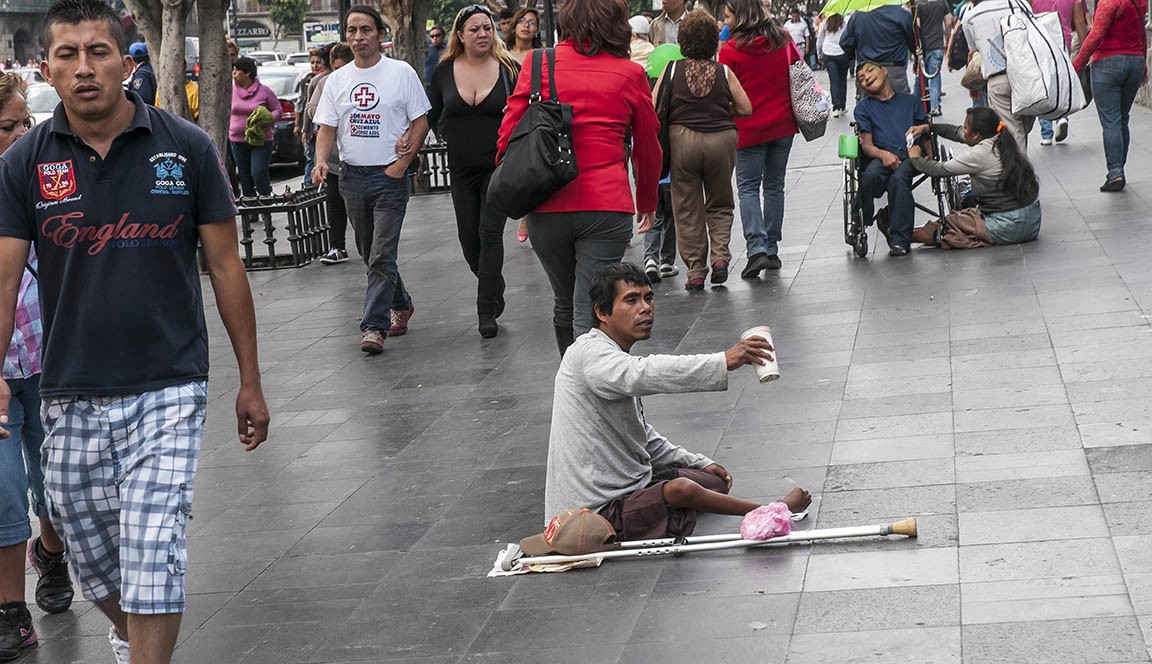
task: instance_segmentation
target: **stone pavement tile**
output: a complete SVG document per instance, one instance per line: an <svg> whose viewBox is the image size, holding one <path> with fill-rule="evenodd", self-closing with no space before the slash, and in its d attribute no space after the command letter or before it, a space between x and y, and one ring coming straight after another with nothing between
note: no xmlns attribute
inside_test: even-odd
<svg viewBox="0 0 1152 664"><path fill-rule="evenodd" d="M949 339L957 342L975 339L986 339L990 340L1029 334L1040 334L1045 332L1047 328L1045 322L1039 318L1033 319L1010 320L998 323L971 323L962 318L962 324L953 323L949 329Z"/></svg>
<svg viewBox="0 0 1152 664"><path fill-rule="evenodd" d="M738 638L706 639L695 641L671 641L660 643L647 643L628 645L619 660L620 664L648 664L652 662L671 662L691 664L697 662L756 662L760 664L784 664L788 651L789 636L784 635L769 635ZM753 629L753 634L761 633ZM576 661L572 664L584 664ZM549 662L553 661L549 654Z"/></svg>
<svg viewBox="0 0 1152 664"><path fill-rule="evenodd" d="M1152 471L1152 448L1145 445L1131 445L1092 449L1084 451L1093 474L1137 471Z"/></svg>
<svg viewBox="0 0 1152 664"><path fill-rule="evenodd" d="M629 599L586 604L510 609L501 609L485 614L489 617L469 647L469 652L539 651L541 644L548 644L549 648L571 648L588 646L591 637L597 645L623 645L631 642L637 622L650 603L642 600ZM673 632L676 625L669 625L663 629Z"/></svg>
<svg viewBox="0 0 1152 664"><path fill-rule="evenodd" d="M953 412L934 412L932 413L919 413L914 416L898 417L865 417L839 420L837 427L836 442L841 441L921 435L944 434L952 433L953 427Z"/></svg>
<svg viewBox="0 0 1152 664"><path fill-rule="evenodd" d="M1012 368L995 368L981 369L968 366L968 370L956 372L954 376L954 386L957 391L1007 389L1024 385L1040 387L1063 386L1063 381L1059 368L1053 366L1043 366Z"/></svg>
<svg viewBox="0 0 1152 664"><path fill-rule="evenodd" d="M884 379L896 381L909 377L935 375L946 373L950 370L947 358L912 359L904 360L878 360L868 362L866 357L864 362L854 362L849 371L849 381L864 379Z"/></svg>
<svg viewBox="0 0 1152 664"><path fill-rule="evenodd" d="M342 619L326 622L322 631L311 635L319 643L309 661L319 663L334 661L389 661L398 659L416 661L423 657L453 657L458 659L466 653L492 614L484 610L464 610L454 612L446 611L433 614L423 614L412 611L400 611L375 614L370 621L358 622Z"/></svg>
<svg viewBox="0 0 1152 664"><path fill-rule="evenodd" d="M327 526L322 524L301 537L285 553L290 556L318 555L380 551L401 551L411 549L427 532L432 525L426 523L415 523L377 524L370 527L356 526Z"/></svg>
<svg viewBox="0 0 1152 664"><path fill-rule="evenodd" d="M542 609L557 605L557 598L563 598L564 606L591 605L606 601L635 600L650 598L658 578L672 559L632 559L609 561L594 569L577 569L565 573L531 574L515 577L487 579L490 584L495 584L494 592L504 592L500 608L505 610ZM697 561L696 568L705 567Z"/></svg>
<svg viewBox="0 0 1152 664"><path fill-rule="evenodd" d="M1060 361L1060 368L1065 381L1071 385L1079 382L1120 380L1134 378L1146 378L1152 375L1152 363L1146 362L1110 362L1088 361Z"/></svg>
<svg viewBox="0 0 1152 664"><path fill-rule="evenodd" d="M1139 501L1135 502L1104 503L1103 507L1111 532L1113 536L1142 535L1152 535L1152 501Z"/></svg>
<svg viewBox="0 0 1152 664"><path fill-rule="evenodd" d="M848 632L940 626L952 626L960 624L961 608L959 587L955 585L933 585L818 592L809 592L802 594L794 634Z"/></svg>
<svg viewBox="0 0 1152 664"><path fill-rule="evenodd" d="M1085 475L1077 476L1013 479L985 482L963 483L956 486L958 512L963 513L1008 511L1021 509L1080 505L1095 505L1099 502L1092 477ZM1115 535L1115 525L1110 523L1112 531Z"/></svg>
<svg viewBox="0 0 1152 664"><path fill-rule="evenodd" d="M960 357L971 355L986 355L991 348L996 354L1019 352L1042 351L1050 348L1052 344L1048 332L1037 333L1016 335L1006 338L997 338L991 341L983 338L956 340L950 341L950 348L953 356Z"/></svg>
<svg viewBox="0 0 1152 664"><path fill-rule="evenodd" d="M955 461L956 482L966 483L1031 478L1088 475L1089 469L1082 450L1071 449L1039 452L1015 453L957 457Z"/></svg>
<svg viewBox="0 0 1152 664"><path fill-rule="evenodd" d="M762 597L763 601L772 601L764 596L801 592L811 547L805 545L786 546L699 553L681 558L664 558L655 586L651 588L651 598L656 601L726 597L745 598Z"/></svg>
<svg viewBox="0 0 1152 664"><path fill-rule="evenodd" d="M897 379L885 377L851 379L845 387L844 399L849 400L870 399L882 395L889 397L910 397L928 394L947 395L950 402L952 386L952 379L950 373L942 373L921 376L901 377Z"/></svg>
<svg viewBox="0 0 1152 664"><path fill-rule="evenodd" d="M969 372L980 372L1004 369L1028 368L1032 367L1053 366L1057 364L1055 352L1052 348L1039 348L1024 350L1016 350L999 352L994 348L988 348L989 352L965 355L953 355L951 362L951 369L954 376Z"/></svg>
<svg viewBox="0 0 1152 664"><path fill-rule="evenodd" d="M1073 425L1075 421L1070 405L1021 406L964 411L959 411L954 414L956 432L1025 428L1050 425Z"/></svg>
<svg viewBox="0 0 1152 664"><path fill-rule="evenodd" d="M936 458L952 458L955 453L953 436L949 434L936 434L932 435L900 437L887 439L839 441L833 445L830 463L836 465L871 462L900 461Z"/></svg>
<svg viewBox="0 0 1152 664"><path fill-rule="evenodd" d="M959 548L960 582L967 583L1082 576L1094 576L1119 574L1120 567L1112 542L1106 538L1093 539L1057 540L1017 543L965 546ZM1053 533L1058 537L1063 533Z"/></svg>
<svg viewBox="0 0 1152 664"><path fill-rule="evenodd" d="M918 460L829 466L828 476L824 486L825 491L873 489L944 484L952 484L957 480L952 459L924 459Z"/></svg>
<svg viewBox="0 0 1152 664"><path fill-rule="evenodd" d="M276 662L308 662L324 653L326 629L324 623L314 621L305 623L261 625L258 630L249 625L208 627L198 630L180 645L175 653L174 660L191 664L218 664L222 662L233 662L237 664L260 664ZM101 659L95 661L107 661L111 652L106 635Z"/></svg>
<svg viewBox="0 0 1152 664"><path fill-rule="evenodd" d="M946 627L942 626L907 629L887 629L867 631L808 634L796 634L789 645L788 664L808 664L884 662L915 662L925 664L959 664L961 660L961 632L959 627Z"/></svg>
<svg viewBox="0 0 1152 664"><path fill-rule="evenodd" d="M375 552L283 557L271 563L247 588L267 591L291 588L321 588L334 585L351 585L361 583L368 579L380 577L401 559L402 553L391 551L375 551Z"/></svg>
<svg viewBox="0 0 1152 664"><path fill-rule="evenodd" d="M1152 441L1152 418L1147 419L1127 419L1121 422L1108 422L1084 423L1079 426L1085 448L1097 448L1130 445L1145 445Z"/></svg>
<svg viewBox="0 0 1152 664"><path fill-rule="evenodd" d="M547 659L550 664L618 664L625 647L621 645L590 645L582 647L547 648ZM463 664L500 662L502 664L536 664L542 660L539 648L526 648L518 651L489 652L483 651L470 653L462 659L451 659L453 663L458 662ZM414 659L413 664L418 664Z"/></svg>
<svg viewBox="0 0 1152 664"><path fill-rule="evenodd" d="M1139 615L1152 615L1152 572L1135 572L1131 573L1125 572L1124 577L1127 587L1128 597L1134 612Z"/></svg>
<svg viewBox="0 0 1152 664"><path fill-rule="evenodd" d="M845 553L811 556L807 571L804 592L950 584L957 584L957 553L955 549L937 548Z"/></svg>
<svg viewBox="0 0 1152 664"><path fill-rule="evenodd" d="M1048 326L1053 327L1058 327L1065 330L1075 330L1089 334L1094 330L1123 326L1140 326L1147 325L1147 320L1139 310L1106 313L1080 314L1068 316L1055 315L1048 319Z"/></svg>
<svg viewBox="0 0 1152 664"><path fill-rule="evenodd" d="M948 410L952 407L952 396L945 392L928 392L930 393L892 395L885 393L881 396L848 399L844 399L840 414L840 418L857 418L875 416L886 416L901 417Z"/></svg>
<svg viewBox="0 0 1152 664"><path fill-rule="evenodd" d="M1050 664L1055 661L1064 664L1091 664L1109 662L1147 662L1149 656L1135 617L1111 617L1049 621L967 625L963 626L964 661L974 664L982 662L1012 662L1018 664Z"/></svg>
<svg viewBox="0 0 1152 664"><path fill-rule="evenodd" d="M735 440L728 438L721 440L713 457L732 472L747 473L762 470L772 470L786 468L826 466L833 447L832 443L793 443L762 438L758 441L742 436Z"/></svg>
<svg viewBox="0 0 1152 664"><path fill-rule="evenodd" d="M295 531L316 526L339 505L341 499L324 502L314 502L291 504L279 504L228 509L195 532L200 537L215 537L237 532L253 533L257 532L283 530Z"/></svg>
<svg viewBox="0 0 1152 664"><path fill-rule="evenodd" d="M1067 314L1096 314L1137 309L1127 288L1122 286L1086 288L1070 290L1043 292L1038 294L1042 307L1060 310ZM1060 339L1055 334L1053 339Z"/></svg>
<svg viewBox="0 0 1152 664"><path fill-rule="evenodd" d="M1056 534L1065 539L1105 538L1109 537L1109 531L1101 506L1085 505L965 512L959 513L960 546L987 544L1045 541L1052 539Z"/></svg>
<svg viewBox="0 0 1152 664"><path fill-rule="evenodd" d="M533 502L522 502L506 503L504 511L456 516L462 513L451 507L434 523L427 533L417 544L417 548L442 547L516 542L525 537L541 532L544 526L541 511L542 503L538 500Z"/></svg>
<svg viewBox="0 0 1152 664"><path fill-rule="evenodd" d="M996 454L1029 453L1056 450L1073 450L1081 448L1081 437L1077 427L1069 425L1062 426L1045 426L1030 428L1020 428L1000 431L990 430L958 433L954 436L957 456L976 456Z"/></svg>
<svg viewBox="0 0 1152 664"><path fill-rule="evenodd" d="M826 467L772 469L752 472L742 472L738 469L726 466L734 476L732 494L754 501L769 502L782 498L793 488L799 486L812 492L814 503L818 504L820 489L825 483L826 475ZM701 515L698 525L698 535L713 522L721 528L721 532L732 532L740 527L737 519L715 515ZM814 513L811 507L809 513Z"/></svg>
<svg viewBox="0 0 1152 664"><path fill-rule="evenodd" d="M1152 535L1133 535L1129 536L1112 536L1123 573L1145 573L1152 572Z"/></svg>
<svg viewBox="0 0 1152 664"><path fill-rule="evenodd" d="M968 390L958 389L953 396L954 407L959 411L1013 407L1023 407L1068 404L1069 400L1063 385L1037 386L1022 383L1012 387L989 389L974 389Z"/></svg>
<svg viewBox="0 0 1152 664"><path fill-rule="evenodd" d="M1104 503L1152 500L1152 472L1145 471L1100 474L1096 477L1097 489L1101 499Z"/></svg>
<svg viewBox="0 0 1152 664"><path fill-rule="evenodd" d="M1132 399L1142 396L1152 398L1152 377L1135 377L1107 380L1069 382L1067 386L1070 400L1076 403L1098 401Z"/></svg>
<svg viewBox="0 0 1152 664"><path fill-rule="evenodd" d="M836 424L834 420L784 424L771 424L759 427L754 431L746 431L734 417L726 428L721 443L721 448L773 443L777 442L785 444L810 444L831 443L834 438Z"/></svg>
<svg viewBox="0 0 1152 664"><path fill-rule="evenodd" d="M1131 616L1133 611L1124 577L1118 574L1096 576L1083 576L974 583L962 583L960 587L962 616L964 625L996 623Z"/></svg>
<svg viewBox="0 0 1152 664"><path fill-rule="evenodd" d="M630 644L660 643L670 641L698 641L702 640L786 635L791 632L796 618L800 594L793 593L736 597L714 597L667 600L652 600L646 603L628 640Z"/></svg>
<svg viewBox="0 0 1152 664"><path fill-rule="evenodd" d="M1138 616L1139 625L1144 637L1145 645L1148 647L1150 655L1152 655L1152 615Z"/></svg>
<svg viewBox="0 0 1152 664"><path fill-rule="evenodd" d="M821 515L819 527L840 527L870 525L886 525L913 515L916 520L918 529L918 537L906 538L901 536L873 537L823 541L812 545L812 555L817 556L864 552L880 552L947 548L954 549L958 542L957 514L940 513L936 514L917 514L910 512L901 514L868 516L863 510L860 516L854 516L844 512L825 518Z"/></svg>
<svg viewBox="0 0 1152 664"><path fill-rule="evenodd" d="M1100 401L1078 402L1071 404L1078 423L1119 423L1126 426L1132 421L1143 422L1152 419L1152 408L1149 407L1147 398L1128 398Z"/></svg>
<svg viewBox="0 0 1152 664"><path fill-rule="evenodd" d="M932 514L956 514L956 488L951 483L934 485L846 491L824 492L821 496L820 527L836 527L847 525L880 522L888 518L897 519L913 516Z"/></svg>

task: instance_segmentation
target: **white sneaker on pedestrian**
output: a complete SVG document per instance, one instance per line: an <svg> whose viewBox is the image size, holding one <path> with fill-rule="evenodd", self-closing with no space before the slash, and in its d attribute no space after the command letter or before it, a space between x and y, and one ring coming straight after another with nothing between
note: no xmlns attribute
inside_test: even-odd
<svg viewBox="0 0 1152 664"><path fill-rule="evenodd" d="M120 638L115 628L110 626L108 638L115 655L117 664L130 664L130 655L129 642Z"/></svg>
<svg viewBox="0 0 1152 664"><path fill-rule="evenodd" d="M1041 147L1042 146L1050 146L1053 144L1053 140L1050 138L1042 138L1040 142Z"/></svg>
<svg viewBox="0 0 1152 664"><path fill-rule="evenodd" d="M659 266L659 272L661 277L664 278L675 276L680 272L676 265L668 263L664 263Z"/></svg>
<svg viewBox="0 0 1152 664"><path fill-rule="evenodd" d="M349 255L345 250L333 247L322 257L320 258L320 262L325 265L332 265L342 263L349 260Z"/></svg>
<svg viewBox="0 0 1152 664"><path fill-rule="evenodd" d="M1069 129L1068 118L1060 118L1056 124L1054 137L1056 142L1062 142L1067 138Z"/></svg>
<svg viewBox="0 0 1152 664"><path fill-rule="evenodd" d="M645 273L650 282L657 282L661 280L659 265L656 259L650 258L645 261Z"/></svg>

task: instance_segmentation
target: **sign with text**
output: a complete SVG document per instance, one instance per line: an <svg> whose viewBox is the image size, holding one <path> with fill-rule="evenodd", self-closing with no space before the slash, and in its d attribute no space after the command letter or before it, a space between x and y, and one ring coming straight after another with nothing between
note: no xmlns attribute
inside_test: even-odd
<svg viewBox="0 0 1152 664"><path fill-rule="evenodd" d="M303 24L303 31L305 43L305 50L315 48L338 42L340 39L340 24L337 22L307 22Z"/></svg>

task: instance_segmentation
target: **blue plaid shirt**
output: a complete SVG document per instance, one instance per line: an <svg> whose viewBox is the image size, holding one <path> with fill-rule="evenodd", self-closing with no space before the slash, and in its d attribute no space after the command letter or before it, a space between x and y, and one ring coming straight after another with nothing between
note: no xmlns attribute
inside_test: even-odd
<svg viewBox="0 0 1152 664"><path fill-rule="evenodd" d="M37 267L37 259L34 248L30 248L28 264L32 269L25 268L19 291L12 338L4 360L2 376L5 379L25 379L41 373L41 352L43 333L39 300L39 291L33 272Z"/></svg>

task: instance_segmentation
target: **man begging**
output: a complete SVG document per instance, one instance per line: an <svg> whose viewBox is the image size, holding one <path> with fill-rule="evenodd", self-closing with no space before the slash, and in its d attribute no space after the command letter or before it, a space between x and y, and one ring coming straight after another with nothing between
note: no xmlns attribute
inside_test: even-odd
<svg viewBox="0 0 1152 664"><path fill-rule="evenodd" d="M640 397L655 394L726 390L728 372L749 364L763 364L773 347L761 337L746 339L724 352L704 355L636 357L628 353L634 343L651 337L655 308L653 292L643 271L633 263L607 265L596 274L589 291L594 313L593 329L578 338L566 352L556 377L545 491L545 522L569 508L586 508L607 518L621 540L648 539L692 534L698 511L743 516L761 505L727 495L733 480L727 470L704 455L691 452L670 442L645 421ZM808 492L797 487L781 500L793 512L803 511L812 500Z"/></svg>

